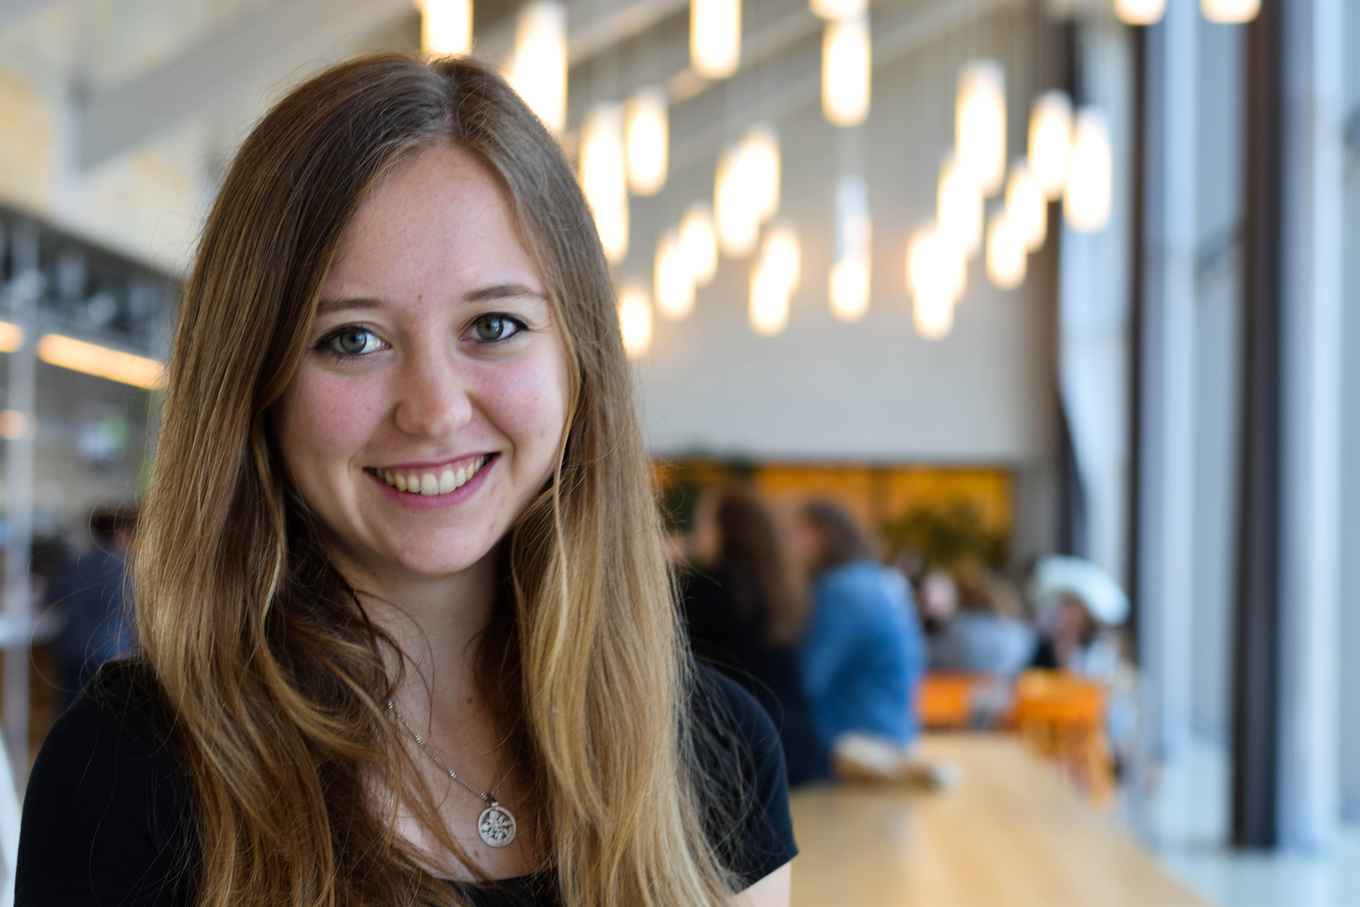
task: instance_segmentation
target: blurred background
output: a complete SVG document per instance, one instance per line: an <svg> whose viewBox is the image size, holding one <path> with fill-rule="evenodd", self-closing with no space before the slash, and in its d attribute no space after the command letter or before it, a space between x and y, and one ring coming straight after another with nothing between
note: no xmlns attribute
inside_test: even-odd
<svg viewBox="0 0 1360 907"><path fill-rule="evenodd" d="M26 770L47 729L94 664L128 650L121 565L155 448L160 373L197 234L233 150L274 99L326 65L367 50L471 54L497 64L561 141L581 177L619 286L619 311L679 567L733 588L774 560L731 549L742 532L725 499L753 501L789 565L788 614L756 595L755 624L703 633L704 592L686 596L697 639L768 640L757 654L717 644L712 656L748 678L793 652L795 698L808 694L822 763L795 792L795 904L1355 905L1360 897L1360 731L1360 608L1360 358L1360 190L1360 4L1350 0L350 0L0 0L0 419L4 756L0 824L9 872ZM896 583L890 634L902 678L901 727L864 727L913 754L911 779L852 781L811 688L834 629L827 571L844 565L814 504L842 514L861 534L850 561L871 561Z"/></svg>

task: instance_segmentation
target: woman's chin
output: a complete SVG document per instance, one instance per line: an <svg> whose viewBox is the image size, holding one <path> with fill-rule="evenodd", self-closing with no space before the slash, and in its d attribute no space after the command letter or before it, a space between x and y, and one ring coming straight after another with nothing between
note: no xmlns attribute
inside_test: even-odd
<svg viewBox="0 0 1360 907"><path fill-rule="evenodd" d="M490 548L475 547L457 548L444 546L437 549L408 549L393 553L391 562L412 580L434 581L450 578L465 572L481 563L490 552Z"/></svg>

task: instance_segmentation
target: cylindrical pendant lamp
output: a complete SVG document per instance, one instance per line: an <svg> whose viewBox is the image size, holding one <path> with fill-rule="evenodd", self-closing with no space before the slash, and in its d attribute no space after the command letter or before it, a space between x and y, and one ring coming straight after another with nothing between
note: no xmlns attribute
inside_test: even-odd
<svg viewBox="0 0 1360 907"><path fill-rule="evenodd" d="M956 101L956 119L955 152L961 165L970 170L984 197L990 197L1000 190L1004 181L1007 158L1007 123L1004 67L994 60L979 60L968 64L961 70Z"/></svg>
<svg viewBox="0 0 1360 907"><path fill-rule="evenodd" d="M565 125L567 102L567 77L566 10L563 4L554 0L537 0L524 8L518 17L516 41L508 74L510 83L547 127L556 134L561 134Z"/></svg>
<svg viewBox="0 0 1360 907"><path fill-rule="evenodd" d="M622 114L616 106L606 105L591 111L583 124L579 165L582 190L592 211L606 256L611 263L618 263L626 256L629 236L628 199L625 178L626 167L623 140Z"/></svg>
<svg viewBox="0 0 1360 907"><path fill-rule="evenodd" d="M943 162L938 178L936 220L940 230L951 238L968 258L975 254L981 249L983 234L984 206L982 195L971 170L960 165L956 152Z"/></svg>
<svg viewBox="0 0 1360 907"><path fill-rule="evenodd" d="M667 100L664 92L658 89L649 89L636 94L629 102L626 109L625 136L627 152L627 172L629 186L634 193L646 196L656 195L664 186L667 178L669 137Z"/></svg>
<svg viewBox="0 0 1360 907"><path fill-rule="evenodd" d="M1072 153L1067 184L1064 196L1064 215L1069 225L1075 230L1082 232L1093 232L1102 229L1109 220L1112 204L1112 151L1108 125L1103 113L1093 107L1080 110L1076 118Z"/></svg>
<svg viewBox="0 0 1360 907"><path fill-rule="evenodd" d="M1033 252L1041 248L1046 238L1048 206L1045 197L1023 158L1013 164L1007 184L1004 203L1006 215L1020 235L1026 252Z"/></svg>
<svg viewBox="0 0 1360 907"><path fill-rule="evenodd" d="M429 55L464 55L470 52L472 46L473 26L473 0L418 0L421 16L421 51Z"/></svg>
<svg viewBox="0 0 1360 907"><path fill-rule="evenodd" d="M718 263L718 243L710 206L703 203L696 203L688 209L680 224L680 242L683 248L689 269L697 286L705 286L715 277Z"/></svg>
<svg viewBox="0 0 1360 907"><path fill-rule="evenodd" d="M636 359L646 354L650 348L653 334L653 319L650 301L645 290L638 286L629 284L619 292L618 315L624 349L629 358Z"/></svg>
<svg viewBox="0 0 1360 907"><path fill-rule="evenodd" d="M1245 24L1255 19L1260 10L1260 0L1201 0L1201 8L1204 16L1211 21L1223 24Z"/></svg>
<svg viewBox="0 0 1360 907"><path fill-rule="evenodd" d="M870 106L872 74L870 31L867 14L856 17L836 20L825 25L822 58L822 107L826 119L834 125L844 127L858 126L866 119Z"/></svg>
<svg viewBox="0 0 1360 907"><path fill-rule="evenodd" d="M691 27L690 38L691 62L696 72L709 79L721 79L732 75L739 65L741 41L741 0L691 0Z"/></svg>
<svg viewBox="0 0 1360 907"><path fill-rule="evenodd" d="M1000 211L993 219L988 229L986 256L986 267L989 279L999 288L1008 290L1021 286L1026 275L1027 267L1025 244L1018 228L1011 220L1006 211Z"/></svg>
<svg viewBox="0 0 1360 907"><path fill-rule="evenodd" d="M1141 26L1154 25L1161 20L1165 12L1166 0L1114 0L1114 9L1117 17L1123 22L1130 25Z"/></svg>
<svg viewBox="0 0 1360 907"><path fill-rule="evenodd" d="M1072 105L1064 91L1049 91L1040 96L1033 106L1030 117L1028 150L1030 167L1046 198L1053 201L1061 196L1066 184L1072 144Z"/></svg>
<svg viewBox="0 0 1360 907"><path fill-rule="evenodd" d="M695 300L695 286L693 276L689 269L687 257L680 241L678 230L667 230L658 243L654 265L654 285L653 290L657 308L662 315L673 320L683 319L689 315L693 308Z"/></svg>

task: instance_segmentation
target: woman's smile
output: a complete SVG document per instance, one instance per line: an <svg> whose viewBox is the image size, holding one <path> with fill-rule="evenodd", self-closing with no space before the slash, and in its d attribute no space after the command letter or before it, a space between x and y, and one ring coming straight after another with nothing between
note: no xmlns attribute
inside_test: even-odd
<svg viewBox="0 0 1360 907"><path fill-rule="evenodd" d="M369 468L364 470L375 482L383 494L391 497L401 505L421 510L460 504L475 494L495 465L496 454L487 454L441 464L420 466L401 466L381 469Z"/></svg>

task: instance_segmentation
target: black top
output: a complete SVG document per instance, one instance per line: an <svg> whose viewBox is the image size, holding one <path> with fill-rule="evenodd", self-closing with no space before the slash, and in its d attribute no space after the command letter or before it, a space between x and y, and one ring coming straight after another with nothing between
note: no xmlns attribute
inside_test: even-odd
<svg viewBox="0 0 1360 907"><path fill-rule="evenodd" d="M744 613L736 604L733 588L743 580L721 565L710 571L689 571L682 575L681 586L685 617L694 655L702 662L713 665L743 686L764 707L778 727L784 751L790 787L795 787L829 778L829 755L816 734L804 688L797 648L768 641L764 613Z"/></svg>
<svg viewBox="0 0 1360 907"><path fill-rule="evenodd" d="M195 841L191 782L177 754L172 719L147 666L134 660L108 663L52 729L35 763L24 802L16 880L16 907L59 905L193 905L195 884L192 870ZM719 750L701 757L718 782L742 787L723 793L728 806L745 798L749 806L734 836L713 828L720 852L747 887L787 863L797 853L789 815L785 767L777 735L765 711L739 687L713 671L700 669L691 713L710 730ZM529 907L559 904L550 872L483 885L452 883L474 907ZM723 767L741 766L736 779Z"/></svg>

